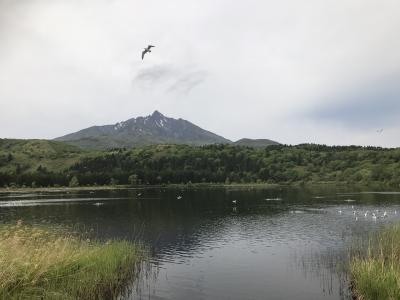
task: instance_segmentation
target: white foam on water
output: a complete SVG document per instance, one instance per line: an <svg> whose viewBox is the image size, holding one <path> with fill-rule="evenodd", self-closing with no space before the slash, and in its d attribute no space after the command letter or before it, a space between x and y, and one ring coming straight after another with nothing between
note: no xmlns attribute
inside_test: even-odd
<svg viewBox="0 0 400 300"><path fill-rule="evenodd" d="M32 200L22 200L4 201L0 201L0 207L20 207L50 205L58 205L74 203L74 204L81 203L86 203L95 201L98 202L99 200L104 201L117 200L126 199L130 199L127 197L117 197L115 198L74 198L54 199Z"/></svg>

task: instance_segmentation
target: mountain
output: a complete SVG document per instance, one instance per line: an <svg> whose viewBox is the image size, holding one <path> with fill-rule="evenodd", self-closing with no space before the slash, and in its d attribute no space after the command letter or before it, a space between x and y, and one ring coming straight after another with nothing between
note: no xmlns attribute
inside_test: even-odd
<svg viewBox="0 0 400 300"><path fill-rule="evenodd" d="M273 145L279 145L279 143L278 142L267 139L253 139L243 138L233 143L233 145L242 146L244 146L256 148L262 148Z"/></svg>
<svg viewBox="0 0 400 300"><path fill-rule="evenodd" d="M84 129L55 139L57 141L63 141L83 148L104 150L105 149L126 147L128 148L138 146L153 144L187 144L191 145L220 144L232 143L231 141L201 128L186 120L170 118L155 110L151 116L133 118L113 125L95 126Z"/></svg>

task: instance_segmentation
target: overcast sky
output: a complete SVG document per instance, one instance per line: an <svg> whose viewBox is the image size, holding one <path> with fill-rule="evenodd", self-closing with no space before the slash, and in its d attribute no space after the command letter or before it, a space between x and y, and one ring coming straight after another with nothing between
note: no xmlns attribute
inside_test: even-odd
<svg viewBox="0 0 400 300"><path fill-rule="evenodd" d="M157 110L170 117L186 119L206 129L233 140L244 137L255 138L267 138L290 144L309 142L313 143L400 146L400 2L396 0L249 0L245 1L217 0L190 1L186 0L151 1L115 0L0 0L0 138L53 138L94 125L111 124L134 117L148 115ZM141 61L141 50L150 43L157 47Z"/></svg>

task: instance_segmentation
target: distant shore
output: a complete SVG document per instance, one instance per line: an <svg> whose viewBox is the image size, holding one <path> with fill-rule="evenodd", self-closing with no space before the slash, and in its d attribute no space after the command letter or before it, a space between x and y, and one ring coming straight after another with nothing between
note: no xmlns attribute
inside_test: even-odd
<svg viewBox="0 0 400 300"><path fill-rule="evenodd" d="M220 183L199 183L177 184L144 185L103 185L68 187L69 186L61 187L14 187L0 188L0 193L12 193L41 192L62 192L85 191L96 191L119 190L131 190L154 189L164 188L179 189L219 188L242 188L244 189L249 188L253 189L257 188L264 189L282 187L303 187L308 188L319 187L338 187L342 188L349 187L354 187L360 189L378 189L382 190L387 188L394 189L394 187L385 185L379 182L375 182L369 185L363 185L355 183L350 183L330 181L324 182L310 182L276 183L232 183L228 184Z"/></svg>
<svg viewBox="0 0 400 300"><path fill-rule="evenodd" d="M233 184L203 183L194 183L192 184L175 184L153 185L116 185L94 186L62 187L38 187L34 188L28 187L14 187L0 188L0 193L8 193L12 192L14 193L37 192L61 192L86 191L129 190L155 189L160 188L178 188L182 189L205 188L271 188L281 186L283 186L278 184L260 183Z"/></svg>

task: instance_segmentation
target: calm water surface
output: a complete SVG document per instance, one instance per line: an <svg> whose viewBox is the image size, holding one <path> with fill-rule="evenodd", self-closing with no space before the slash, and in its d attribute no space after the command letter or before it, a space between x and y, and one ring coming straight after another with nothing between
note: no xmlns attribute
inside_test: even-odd
<svg viewBox="0 0 400 300"><path fill-rule="evenodd" d="M400 220L400 192L376 192L363 190L322 188L314 189L284 188L263 189L257 188L225 189L221 188L189 190L159 188L110 191L85 191L66 193L56 192L24 194L0 194L0 216L2 223L22 219L27 223L50 223L60 225L72 225L79 230L93 230L99 239L120 238L145 241L152 248L152 259L146 276L134 285L133 291L124 298L131 299L339 299L350 299L346 275L341 271L346 260L346 248L352 240L386 224ZM382 216L385 210L389 217L373 220L370 212L365 218L364 214L367 210Z"/></svg>

